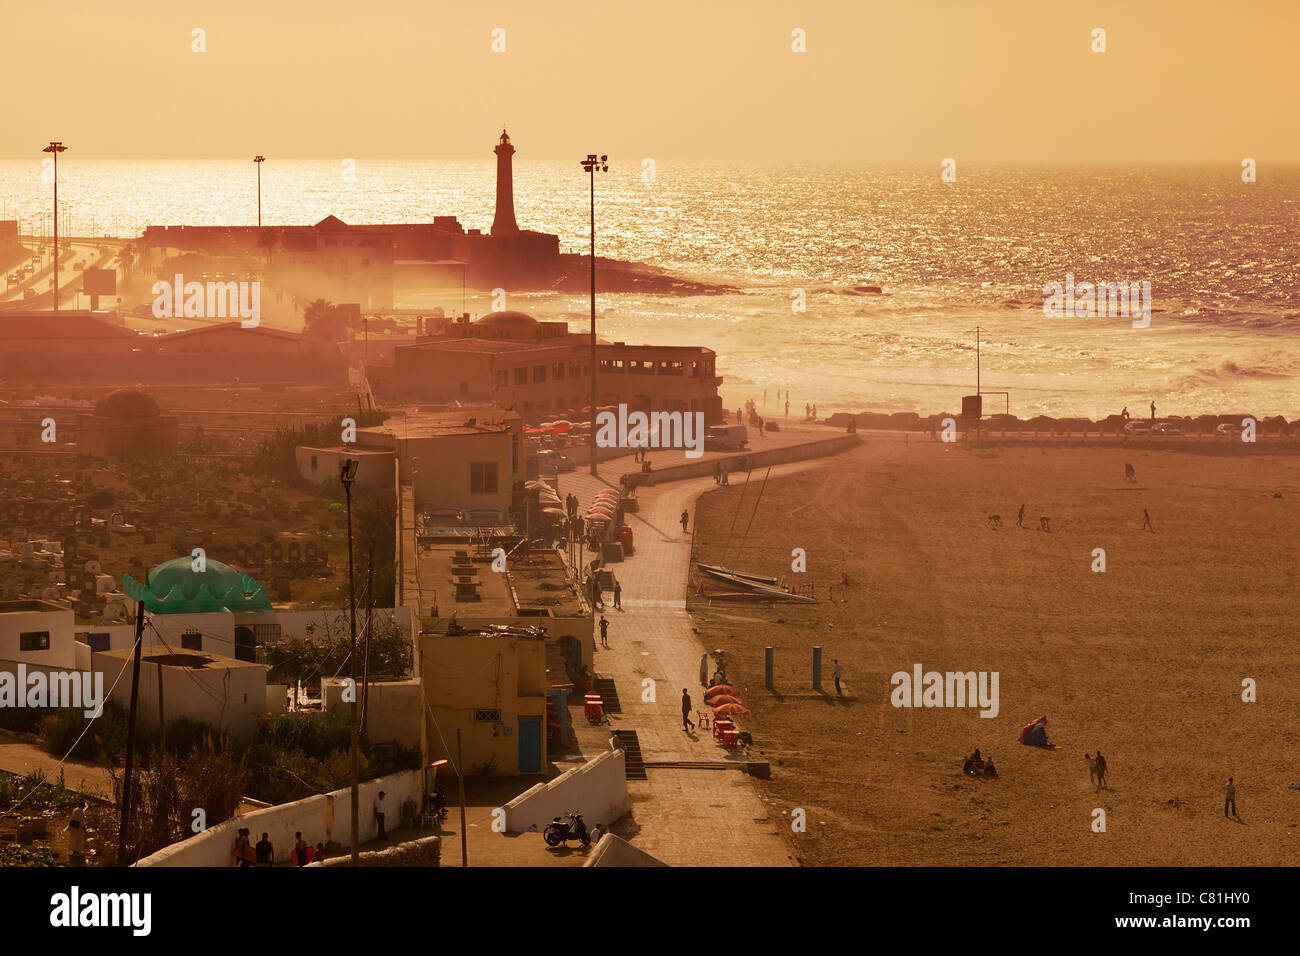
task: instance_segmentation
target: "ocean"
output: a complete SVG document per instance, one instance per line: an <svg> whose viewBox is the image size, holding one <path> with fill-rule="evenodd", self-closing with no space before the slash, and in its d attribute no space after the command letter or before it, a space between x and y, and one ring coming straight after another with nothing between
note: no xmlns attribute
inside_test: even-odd
<svg viewBox="0 0 1300 956"><path fill-rule="evenodd" d="M763 167L656 161L652 178L641 159L614 159L597 181L597 254L658 265L680 275L734 285L737 294L681 298L626 294L598 295L599 334L616 342L703 345L715 350L728 408L751 398L773 412L778 391L790 391L792 412L811 401L822 416L837 411L953 411L976 382L975 328L980 327L981 388L1010 394L986 399L986 411L1097 417L1157 404L1159 414L1242 413L1300 416L1300 166L1259 166L1258 183L1243 184L1238 166L1100 166L958 165L956 183L943 183L935 165ZM261 169L264 224L310 224L332 213L347 222L418 222L455 214L465 228L490 228L495 202L495 160L477 161L354 161L351 180L344 160L268 160ZM61 233L135 235L147 224L252 224L257 218L256 172L251 161L81 161L68 154L60 162ZM558 233L564 251L586 251L588 239L588 180L578 163L514 158L516 216L521 227ZM1134 329L1130 317L1044 316L1044 284L1074 282L1151 283L1150 326ZM20 217L24 234L49 211L52 190L38 160L0 162L0 218ZM586 327L586 295L508 294L508 307ZM445 302L433 294L398 302L398 306L460 308L459 293ZM470 312L487 312L490 296L470 293Z"/></svg>

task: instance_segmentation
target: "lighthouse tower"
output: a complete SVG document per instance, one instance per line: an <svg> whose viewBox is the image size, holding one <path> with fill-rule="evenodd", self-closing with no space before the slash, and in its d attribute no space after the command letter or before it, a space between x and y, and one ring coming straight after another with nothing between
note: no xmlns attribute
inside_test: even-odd
<svg viewBox="0 0 1300 956"><path fill-rule="evenodd" d="M496 211L492 228L492 235L514 234L519 232L515 219L513 197L512 157L515 151L504 128L498 143L494 150L497 161Z"/></svg>

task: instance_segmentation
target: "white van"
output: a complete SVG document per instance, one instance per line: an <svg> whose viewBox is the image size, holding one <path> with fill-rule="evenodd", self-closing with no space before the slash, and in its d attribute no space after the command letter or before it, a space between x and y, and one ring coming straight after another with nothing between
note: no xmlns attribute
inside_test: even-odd
<svg viewBox="0 0 1300 956"><path fill-rule="evenodd" d="M748 438L747 426L743 425L717 425L706 427L704 446L706 451L728 451L744 449L747 444Z"/></svg>

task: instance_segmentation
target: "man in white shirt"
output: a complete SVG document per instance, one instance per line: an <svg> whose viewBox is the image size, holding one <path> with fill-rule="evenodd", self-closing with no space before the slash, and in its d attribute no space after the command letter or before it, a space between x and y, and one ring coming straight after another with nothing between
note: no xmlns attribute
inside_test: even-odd
<svg viewBox="0 0 1300 956"><path fill-rule="evenodd" d="M385 825L385 803L386 791L380 791L375 798L373 808L378 825L378 839L387 840Z"/></svg>

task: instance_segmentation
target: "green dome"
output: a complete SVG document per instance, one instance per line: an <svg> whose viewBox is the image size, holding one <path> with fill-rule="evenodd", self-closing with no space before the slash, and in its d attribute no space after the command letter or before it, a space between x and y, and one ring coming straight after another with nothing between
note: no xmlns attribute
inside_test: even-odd
<svg viewBox="0 0 1300 956"><path fill-rule="evenodd" d="M181 557L163 563L150 572L148 586L144 585L127 575L123 575L123 591L134 600L143 601L147 611L156 614L199 613L229 611L272 610L265 585L219 561L206 558L204 572L193 571L193 558Z"/></svg>

